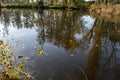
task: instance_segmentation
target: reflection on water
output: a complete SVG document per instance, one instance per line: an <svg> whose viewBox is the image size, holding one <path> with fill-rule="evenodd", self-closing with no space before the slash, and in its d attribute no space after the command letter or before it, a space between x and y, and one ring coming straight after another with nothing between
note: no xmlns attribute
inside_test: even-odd
<svg viewBox="0 0 120 80"><path fill-rule="evenodd" d="M13 9L5 10L7 9L2 9L0 13L0 39L1 39L7 42L8 41L11 45L18 45L16 46L16 50L15 52L17 56L24 56L24 59L26 59L27 63L24 67L27 71L31 73L36 80L120 80L120 34L120 22L118 21L116 22L108 20L99 18L92 17L89 15L80 11L70 11L48 10L44 11L24 10Z"/></svg>

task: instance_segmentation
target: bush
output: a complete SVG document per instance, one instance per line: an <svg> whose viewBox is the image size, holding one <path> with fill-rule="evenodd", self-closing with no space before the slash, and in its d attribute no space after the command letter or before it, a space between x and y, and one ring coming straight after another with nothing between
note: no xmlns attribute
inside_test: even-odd
<svg viewBox="0 0 120 80"><path fill-rule="evenodd" d="M25 80L29 78L31 78L31 76L27 73L22 70L25 63L25 62L16 63L16 61L15 63L16 57L12 51L10 51L10 45L8 44L4 44L4 43L1 39L0 42L0 80L24 80L25 78ZM13 64L14 63L16 64Z"/></svg>

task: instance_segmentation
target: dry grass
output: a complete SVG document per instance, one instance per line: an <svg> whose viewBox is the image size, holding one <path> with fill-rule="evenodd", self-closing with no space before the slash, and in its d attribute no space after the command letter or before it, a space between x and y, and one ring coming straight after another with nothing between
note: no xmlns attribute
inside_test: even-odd
<svg viewBox="0 0 120 80"><path fill-rule="evenodd" d="M91 4L90 12L91 12L102 15L104 14L111 15L120 15L120 4L112 5L110 5L110 4L106 6L102 4L98 5L94 4L92 6Z"/></svg>

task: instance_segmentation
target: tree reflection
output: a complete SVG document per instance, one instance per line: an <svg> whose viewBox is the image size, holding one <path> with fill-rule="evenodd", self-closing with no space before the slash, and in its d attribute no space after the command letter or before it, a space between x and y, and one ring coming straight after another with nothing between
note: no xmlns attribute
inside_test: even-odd
<svg viewBox="0 0 120 80"><path fill-rule="evenodd" d="M19 29L20 28L31 28L35 26L33 26L34 24L34 20L35 16L32 12L31 10L26 10L28 11L24 10L19 10L17 9L15 10L9 9L8 10L4 9L6 10L2 9L1 16L1 20L2 24L8 27L11 26L13 26Z"/></svg>
<svg viewBox="0 0 120 80"><path fill-rule="evenodd" d="M94 39L95 41L93 46L91 50L90 51L89 55L88 60L87 73L89 80L95 80L96 78L97 73L100 65L100 56L101 56L100 52L101 54L100 49L101 43L100 39L101 35L101 31L100 33L102 27L99 25L97 25L98 22L96 18L96 23L93 25L98 27L95 27L95 34Z"/></svg>
<svg viewBox="0 0 120 80"><path fill-rule="evenodd" d="M11 10L12 9L8 10L2 10L1 22L7 27L12 26L19 29L24 28L32 28L34 27L38 33L38 39L37 39L40 43L40 45L42 40L42 43L46 41L52 43L52 44L60 47L64 47L67 50L71 52L74 52L75 49L79 47L80 47L80 41L77 41L74 37L75 33L78 33L82 34L83 32L87 33L84 30L86 29L83 27L81 17L82 13L81 12L71 11L66 11L50 10L42 12L44 11L38 11L42 14L39 14L35 12L34 11L34 14L32 10L21 10L21 11L17 9L15 10Z"/></svg>
<svg viewBox="0 0 120 80"><path fill-rule="evenodd" d="M120 75L118 72L119 68L118 65L120 64L118 60L119 60L119 57L117 56L120 51L119 49L117 49L120 45L120 44L119 40L115 40L120 38L115 38L117 37L119 36L118 30L116 33L116 28L120 27L117 25L120 23L116 23L109 21L108 21L104 19L99 19L99 17L94 25L94 27L95 27L93 31L94 31L95 35L94 36L94 44L91 50L90 51L88 59L88 63L86 72L89 79L90 80L99 80L99 77L103 80L108 78L109 77L113 80L119 80L120 78L120 77L117 76ZM114 75L109 74L108 72L110 72L114 74ZM111 41L111 37L111 36L114 37L114 39L113 37ZM105 76L104 74L105 72ZM116 35L118 36L115 36ZM110 76L107 76L108 75Z"/></svg>
<svg viewBox="0 0 120 80"><path fill-rule="evenodd" d="M45 26L44 28L43 14L43 11L41 10L39 10L38 18L37 22L38 21L38 26L37 30L39 35L38 36L37 42L38 40L39 42L42 46L42 50L43 50L43 46L45 41L45 35L44 37L45 33L45 28L44 30ZM40 20L41 22L40 24L39 22Z"/></svg>
<svg viewBox="0 0 120 80"><path fill-rule="evenodd" d="M80 43L75 40L74 35L75 33L79 33L81 28L82 24L80 20L80 16L78 14L74 14L77 12L65 11L59 11L61 12L50 10L52 11L49 11L45 13L43 14L45 15L41 15L41 14L37 16L41 16L35 21L39 23L36 24L39 24L38 30L37 30L39 33L39 38L43 36L41 35L43 32L45 40L47 42L49 42L55 45L60 47L64 47L66 50L70 50L72 51L79 47ZM42 20L41 18L42 16ZM43 26L44 24L44 28ZM41 40L40 38L39 40Z"/></svg>

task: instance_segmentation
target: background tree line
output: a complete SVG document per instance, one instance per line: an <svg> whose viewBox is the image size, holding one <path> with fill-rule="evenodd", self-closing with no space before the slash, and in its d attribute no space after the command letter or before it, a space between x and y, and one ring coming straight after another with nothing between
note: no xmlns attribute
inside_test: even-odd
<svg viewBox="0 0 120 80"><path fill-rule="evenodd" d="M20 5L21 3L21 5L26 4L28 5L33 4L38 4L39 1L41 1L46 5L51 5L64 6L70 6L75 5L76 6L81 5L86 1L84 0L2 0L0 1L2 6L2 4L9 4L13 5L16 4Z"/></svg>

